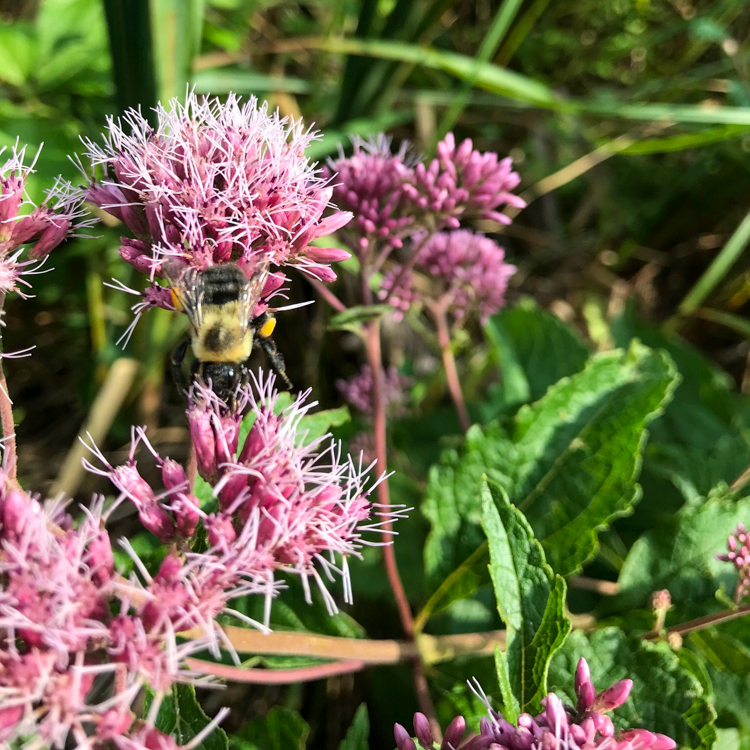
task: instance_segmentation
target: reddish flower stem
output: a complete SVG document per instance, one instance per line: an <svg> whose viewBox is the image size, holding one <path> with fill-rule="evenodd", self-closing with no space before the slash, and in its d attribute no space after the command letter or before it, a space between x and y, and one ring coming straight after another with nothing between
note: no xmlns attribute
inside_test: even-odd
<svg viewBox="0 0 750 750"><path fill-rule="evenodd" d="M451 340L447 317L448 300L444 298L435 302L428 303L427 306L434 318L449 390L455 405L462 428L465 433L470 428L471 422L463 395L454 357L451 345Z"/></svg>
<svg viewBox="0 0 750 750"><path fill-rule="evenodd" d="M676 633L682 636L683 635L736 619L750 614L750 605L746 605L733 609L728 609L669 627L666 633ZM658 634L650 633L644 637L648 640L652 640L658 637Z"/></svg>
<svg viewBox="0 0 750 750"><path fill-rule="evenodd" d="M309 280L312 285L329 304L338 312L344 312L347 308L341 300L327 288L325 284L319 280L314 278L309 278Z"/></svg>
<svg viewBox="0 0 750 750"><path fill-rule="evenodd" d="M383 390L384 375L383 370L380 334L380 323L377 319L366 324L366 344L369 362L373 377L372 399L376 455L379 468L384 471L387 469L387 445L385 404ZM394 544L384 546L383 552L386 571L394 596L404 632L408 640L413 640L415 636L414 621L397 565ZM421 655L417 654L412 660L415 689L421 711L427 716L434 736L440 740L442 736L441 732L425 675ZM386 514L391 505L387 478L378 484L378 499ZM389 518L383 529L387 533L392 531L392 523ZM366 276L363 275L363 288L369 289Z"/></svg>
<svg viewBox="0 0 750 750"><path fill-rule="evenodd" d="M373 376L373 383L372 394L375 444L378 470L387 471L386 418L383 388L383 371L380 338L380 326L378 321L372 321L366 324L366 341L368 358ZM397 606L404 633L410 640L414 638L414 621L396 562L394 545L390 544L383 547L384 564ZM377 490L379 502L386 514L391 506L388 484L388 480L384 480L378 484ZM391 518L386 518L383 528L386 534L392 533L393 529Z"/></svg>
<svg viewBox="0 0 750 750"><path fill-rule="evenodd" d="M383 302L388 303L393 295L399 288L408 274L413 268L417 261L420 252L435 232L427 232L421 241L416 247L412 249L411 253L407 260L403 263L398 275L392 285Z"/></svg>
<svg viewBox="0 0 750 750"><path fill-rule="evenodd" d="M17 475L17 455L15 435L15 427L11 401L1 357L0 359L0 388L2 392L0 396L0 420L2 424L3 440L3 462L11 479L15 480ZM0 316L4 308L5 293L0 293ZM2 343L0 338L0 355L2 352Z"/></svg>

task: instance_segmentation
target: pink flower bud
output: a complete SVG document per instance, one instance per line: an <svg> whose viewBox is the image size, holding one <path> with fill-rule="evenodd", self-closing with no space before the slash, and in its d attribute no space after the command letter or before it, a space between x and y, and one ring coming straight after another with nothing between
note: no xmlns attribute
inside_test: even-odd
<svg viewBox="0 0 750 750"><path fill-rule="evenodd" d="M457 750L460 743L463 738L465 732L466 726L465 720L463 716L457 716L448 726L445 732L443 741L441 745L441 750Z"/></svg>
<svg viewBox="0 0 750 750"><path fill-rule="evenodd" d="M111 580L114 574L114 559L109 536L107 532L103 530L89 543L87 553L85 560L91 572L92 579L98 586L103 586Z"/></svg>
<svg viewBox="0 0 750 750"><path fill-rule="evenodd" d="M582 657L579 661L576 669L574 682L576 694L578 695L583 685L591 683L590 671L586 659Z"/></svg>
<svg viewBox="0 0 750 750"><path fill-rule="evenodd" d="M635 729L622 732L619 737L620 740L629 742L634 750L650 750L657 738L653 733L643 729Z"/></svg>
<svg viewBox="0 0 750 750"><path fill-rule="evenodd" d="M46 226L39 239L29 251L28 256L33 259L39 260L47 257L53 249L59 245L65 240L70 229L71 223L69 219L50 215L47 219Z"/></svg>
<svg viewBox="0 0 750 750"><path fill-rule="evenodd" d="M414 716L414 726L415 734L421 746L427 750L433 750L434 742L427 717L423 714L418 712Z"/></svg>
<svg viewBox="0 0 750 750"><path fill-rule="evenodd" d="M398 750L416 750L416 746L408 732L404 727L397 723L394 726L394 735Z"/></svg>
<svg viewBox="0 0 750 750"><path fill-rule="evenodd" d="M306 250L304 257L310 261L316 263L324 263L339 262L348 259L351 255L348 251L337 248L326 248L310 246Z"/></svg>
<svg viewBox="0 0 750 750"><path fill-rule="evenodd" d="M625 679L617 682L596 696L593 708L598 711L610 711L615 709L622 705L628 698L633 686L633 681L629 679Z"/></svg>
<svg viewBox="0 0 750 750"><path fill-rule="evenodd" d="M548 726L558 733L568 726L568 721L563 704L559 698L553 693L549 693L541 702L545 709L544 714Z"/></svg>
<svg viewBox="0 0 750 750"><path fill-rule="evenodd" d="M213 547L227 548L236 540L236 533L233 524L233 520L231 516L223 514L210 516L205 522L209 544Z"/></svg>
<svg viewBox="0 0 750 750"><path fill-rule="evenodd" d="M0 742L6 742L11 738L14 728L23 717L24 711L23 706L14 706L7 708L0 708Z"/></svg>
<svg viewBox="0 0 750 750"><path fill-rule="evenodd" d="M167 457L161 466L162 480L166 489L171 490L179 488L183 490L189 489L189 485L186 473L181 465L176 461Z"/></svg>
<svg viewBox="0 0 750 750"><path fill-rule="evenodd" d="M583 683L578 691L578 697L577 707L580 713L588 711L593 706L596 696L596 691L592 683L588 682L589 683Z"/></svg>
<svg viewBox="0 0 750 750"><path fill-rule="evenodd" d="M650 750L673 750L677 746L674 740L665 735L657 733L654 740L651 745Z"/></svg>
<svg viewBox="0 0 750 750"><path fill-rule="evenodd" d="M213 481L217 475L217 460L216 439L211 422L211 413L198 408L191 408L188 412L188 420L192 443L196 451L197 466L199 474L207 481Z"/></svg>

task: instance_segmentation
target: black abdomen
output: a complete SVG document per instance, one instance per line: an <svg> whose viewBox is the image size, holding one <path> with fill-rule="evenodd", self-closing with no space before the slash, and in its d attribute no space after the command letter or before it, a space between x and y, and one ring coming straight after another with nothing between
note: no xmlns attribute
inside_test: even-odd
<svg viewBox="0 0 750 750"><path fill-rule="evenodd" d="M204 296L204 303L210 305L221 305L238 300L241 292L247 284L247 278L238 266L231 264L223 264L209 267L201 273Z"/></svg>

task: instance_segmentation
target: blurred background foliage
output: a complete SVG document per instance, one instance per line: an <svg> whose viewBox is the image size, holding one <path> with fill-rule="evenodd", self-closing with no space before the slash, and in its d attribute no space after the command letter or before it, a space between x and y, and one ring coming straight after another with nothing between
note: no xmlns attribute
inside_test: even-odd
<svg viewBox="0 0 750 750"><path fill-rule="evenodd" d="M37 199L57 174L82 179L70 156L80 150L80 136L97 138L107 118L130 106L150 107L193 86L200 93L254 95L322 130L312 155L321 161L359 137L384 131L428 153L449 128L487 149L514 156L529 206L500 237L518 270L510 292L511 304L526 295L576 329L592 350L627 344L633 337L670 349L680 369L696 376L678 398L710 401L712 422L699 447L684 435L699 419L688 407L659 424L667 448L654 454L650 479L655 494L676 495L666 480L678 460L689 463L689 450L710 450L717 440L734 441L736 465L710 468L713 480L729 479L748 463L746 440L726 425L748 406L734 395L750 391L750 264L748 257L750 194L750 0L726 0L221 0L0 0L0 146L26 142L32 151L45 143L30 188ZM176 458L184 457L186 437L179 396L165 376L165 358L184 331L184 320L160 311L147 314L124 351L116 342L129 323L131 298L102 284L113 277L130 286L141 283L117 254L119 228L103 222L94 239L72 240L53 254L54 271L34 278L35 299L8 301L7 349L37 344L35 355L8 367L19 436L20 475L27 487L46 492L52 485L115 360L128 355L142 366L108 434L108 449L122 451L132 423L146 423L157 447ZM545 338L556 324L526 308L503 320L501 341L471 323L456 341L466 394L476 416L489 419L539 397L550 383L583 367L544 355ZM410 415L392 424L394 494L401 503L419 505L427 470L459 430L447 400L436 348L413 332L415 321L387 329L387 357L415 379ZM277 710L274 717L298 738L310 732L326 747L335 747L365 695L378 736L389 747L389 723L406 718L413 703L408 678L395 682L393 669L370 670L366 679L336 678L321 688L229 689L243 695L250 719L277 703L303 709L311 728ZM355 336L326 330L328 311L320 304L285 314L276 336L297 387L311 387L324 406L339 405L335 379L353 375L362 360ZM396 621L381 608L387 585L371 552L354 616L373 637L393 635ZM402 531L399 556L412 599L424 601L426 591L420 563L427 525L414 516ZM497 624L489 591L461 603L465 624L449 618L439 626L448 631ZM281 625L354 634L359 626L345 614L329 625L305 621L280 605ZM622 564L623 542L649 526L642 516L608 535L609 567ZM496 383L496 362L514 358L527 385L521 396ZM456 675L448 668L431 676L446 701L471 713L465 695L453 695ZM292 302L315 298L312 288L299 277L292 284ZM268 725L244 727L248 747L263 744ZM89 479L74 486L82 498L101 486ZM560 356L576 357L580 341L563 345ZM484 661L470 666L476 676L493 669ZM355 421L340 430L344 438L363 426ZM539 338L523 339L537 325ZM346 298L345 275L338 290Z"/></svg>

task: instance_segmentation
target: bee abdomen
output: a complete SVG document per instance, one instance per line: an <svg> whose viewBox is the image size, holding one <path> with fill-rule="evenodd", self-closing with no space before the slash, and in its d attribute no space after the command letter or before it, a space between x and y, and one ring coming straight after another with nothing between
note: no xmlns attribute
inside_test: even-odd
<svg viewBox="0 0 750 750"><path fill-rule="evenodd" d="M229 329L219 324L215 324L206 331L203 340L203 346L205 350L218 353L226 350L232 347L235 343L235 336Z"/></svg>

